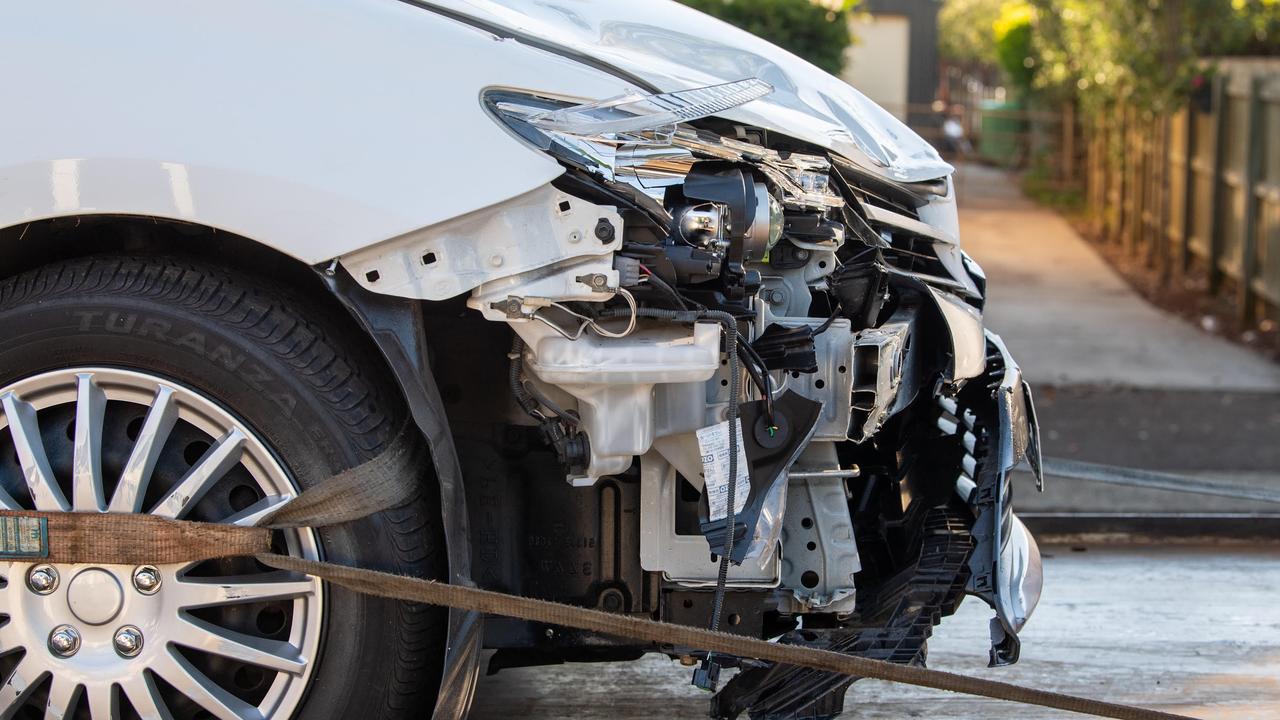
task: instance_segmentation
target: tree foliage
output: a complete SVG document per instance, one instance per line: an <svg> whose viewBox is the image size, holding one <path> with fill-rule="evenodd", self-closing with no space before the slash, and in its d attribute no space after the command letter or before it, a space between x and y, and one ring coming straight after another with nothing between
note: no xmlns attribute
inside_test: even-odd
<svg viewBox="0 0 1280 720"><path fill-rule="evenodd" d="M946 0L939 11L939 49L941 57L945 60L962 65L978 65L999 66L999 61L995 49L994 26L1001 13L1001 9L1006 0Z"/></svg>
<svg viewBox="0 0 1280 720"><path fill-rule="evenodd" d="M1033 45L1035 39L1034 32L1035 10L1026 2L1005 2L1002 7L999 14L992 24L996 57L1000 66L1008 76L1015 87L1024 91L1030 89L1035 78L1037 61Z"/></svg>
<svg viewBox="0 0 1280 720"><path fill-rule="evenodd" d="M842 70L845 51L852 41L849 31L848 16L857 1L839 3L834 6L816 3L811 0L681 0L684 4L719 18L783 47L826 71L837 74Z"/></svg>
<svg viewBox="0 0 1280 720"><path fill-rule="evenodd" d="M960 43L947 38L942 45L944 57L993 60L1008 73L1011 84L1056 97L1078 96L1085 105L1102 105L1121 100L1139 107L1158 109L1178 100L1191 86L1192 78L1203 73L1203 59L1234 55L1280 55L1280 0L1007 0L947 0L941 14L943 35L956 29L969 38ZM977 28L964 29L966 9ZM985 32L987 51L979 40Z"/></svg>

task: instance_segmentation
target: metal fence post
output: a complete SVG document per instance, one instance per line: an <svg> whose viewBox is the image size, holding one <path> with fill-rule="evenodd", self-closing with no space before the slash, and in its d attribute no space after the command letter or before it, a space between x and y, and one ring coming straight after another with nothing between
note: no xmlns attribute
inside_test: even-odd
<svg viewBox="0 0 1280 720"><path fill-rule="evenodd" d="M1267 139L1262 131L1262 76L1253 76L1248 84L1245 147L1245 172L1242 181L1244 196L1243 234L1242 241L1239 290L1240 320L1247 326L1255 320L1256 300L1253 283L1257 268L1257 250L1259 191L1258 184L1261 174Z"/></svg>

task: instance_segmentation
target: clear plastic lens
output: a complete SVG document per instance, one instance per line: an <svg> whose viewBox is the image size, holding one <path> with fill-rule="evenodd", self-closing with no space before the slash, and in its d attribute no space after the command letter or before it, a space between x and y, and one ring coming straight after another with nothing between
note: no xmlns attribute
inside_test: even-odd
<svg viewBox="0 0 1280 720"><path fill-rule="evenodd" d="M785 217L783 208L781 204L773 195L769 195L768 200L769 224L769 229L767 241L767 246L770 250L776 245L781 238L784 228Z"/></svg>
<svg viewBox="0 0 1280 720"><path fill-rule="evenodd" d="M773 86L754 77L735 82L661 94L645 95L633 93L597 102L583 104L533 115L525 118L526 122L542 130L590 137L667 129L672 132L676 124L714 115L773 93Z"/></svg>
<svg viewBox="0 0 1280 720"><path fill-rule="evenodd" d="M492 90L484 97L494 116L531 145L570 164L598 173L609 180L627 183L660 202L667 187L683 183L685 175L697 161L712 159L752 164L781 190L781 196L768 207L770 245L781 235L780 209L772 206L779 200L788 207L823 209L841 207L845 200L829 185L830 162L824 157L793 152L784 156L772 150L690 126L684 122L712 115L773 92L771 86L755 78L726 84L656 95L632 94L602 101L568 106L562 100L514 91ZM766 232L762 217L760 233Z"/></svg>

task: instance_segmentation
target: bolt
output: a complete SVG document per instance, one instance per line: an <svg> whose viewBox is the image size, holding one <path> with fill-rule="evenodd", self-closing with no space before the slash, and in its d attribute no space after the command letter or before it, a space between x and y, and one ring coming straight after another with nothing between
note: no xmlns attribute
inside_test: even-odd
<svg viewBox="0 0 1280 720"><path fill-rule="evenodd" d="M133 571L133 583L136 589L143 594L150 595L154 594L158 591L162 581L159 571L155 567L149 566L140 566Z"/></svg>
<svg viewBox="0 0 1280 720"><path fill-rule="evenodd" d="M59 581L59 577L56 569L48 565L37 565L30 570L27 577L28 586L32 592L42 595L46 595L54 591L58 585Z"/></svg>
<svg viewBox="0 0 1280 720"><path fill-rule="evenodd" d="M73 627L69 625L61 625L54 628L49 636L48 643L49 649L56 655L60 657L69 657L75 654L80 649L81 640L79 632Z"/></svg>
<svg viewBox="0 0 1280 720"><path fill-rule="evenodd" d="M128 658L138 656L143 646L143 636L138 628L126 625L118 629L114 635L113 642L116 652L122 657Z"/></svg>
<svg viewBox="0 0 1280 720"><path fill-rule="evenodd" d="M621 612L624 607L624 599L621 592L616 589L611 588L603 592L600 599L600 605L605 611L614 613Z"/></svg>
<svg viewBox="0 0 1280 720"><path fill-rule="evenodd" d="M493 254L489 259L490 264L494 267L500 267L504 264L504 259L502 255L498 254Z"/></svg>
<svg viewBox="0 0 1280 720"><path fill-rule="evenodd" d="M615 237L616 231L613 225L605 218L600 218L597 223L594 229L594 233L597 239L604 243L610 243Z"/></svg>
<svg viewBox="0 0 1280 720"><path fill-rule="evenodd" d="M569 243L577 243L581 241L582 237L581 231L574 230L569 233L568 238Z"/></svg>

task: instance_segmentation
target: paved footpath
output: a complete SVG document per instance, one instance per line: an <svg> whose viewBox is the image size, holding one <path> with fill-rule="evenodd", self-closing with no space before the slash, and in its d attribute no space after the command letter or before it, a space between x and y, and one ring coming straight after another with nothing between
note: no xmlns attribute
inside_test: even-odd
<svg viewBox="0 0 1280 720"><path fill-rule="evenodd" d="M963 247L982 265L988 277L987 326L1002 335L1035 390L1046 455L1199 475L1232 483L1280 486L1280 366L1241 346L1230 343L1146 302L1057 214L1025 199L1005 172L980 166L963 166L957 175ZM1195 512L1280 512L1280 508L1254 502L1112 487L1051 477L1045 493L1018 491L1016 505L1022 512Z"/></svg>
<svg viewBox="0 0 1280 720"><path fill-rule="evenodd" d="M1001 334L1032 383L1056 385L1107 385L1146 388L1280 392L1280 366L1244 348L1207 334L1188 323L1147 303L1057 214L1024 198L1011 180L1000 170L979 166L963 166L957 176L962 246L981 264L988 277L987 326Z"/></svg>

